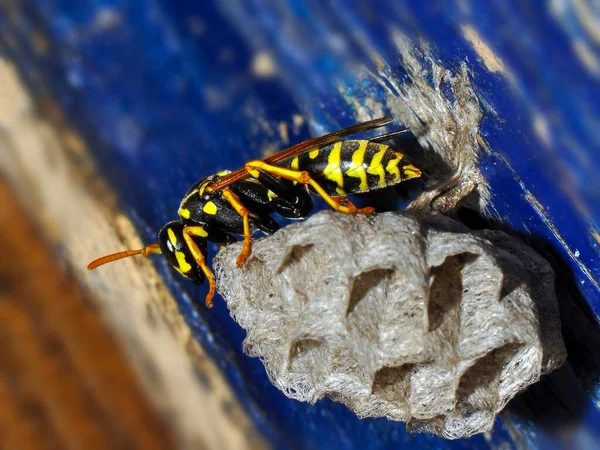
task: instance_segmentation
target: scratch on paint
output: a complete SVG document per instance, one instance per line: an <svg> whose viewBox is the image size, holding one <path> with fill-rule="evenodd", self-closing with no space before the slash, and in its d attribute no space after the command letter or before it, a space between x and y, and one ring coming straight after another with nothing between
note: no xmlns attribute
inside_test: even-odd
<svg viewBox="0 0 600 450"><path fill-rule="evenodd" d="M547 215L544 207L525 185L520 177L510 164L504 155L498 153L492 152L484 140L477 134L477 141L484 149L488 154L493 155L502 161L511 172L525 194L525 199L535 210L543 222L565 249L569 255L577 264L581 270L595 287L596 289L600 290L600 284L595 279L589 270L581 261L576 253L571 249L558 230L552 221ZM593 231L592 235L600 244L600 236L597 232Z"/></svg>
<svg viewBox="0 0 600 450"><path fill-rule="evenodd" d="M548 121L542 113L538 113L534 115L533 125L534 131L546 147L552 147L552 138L550 129L551 127Z"/></svg>
<svg viewBox="0 0 600 450"><path fill-rule="evenodd" d="M493 152L491 151L489 147L485 141L480 135L481 134L477 133L476 138L477 141L484 150L488 155L493 156Z"/></svg>
<svg viewBox="0 0 600 450"><path fill-rule="evenodd" d="M272 77L276 75L278 70L277 66L275 62L269 53L265 52L258 52L255 56L252 62L252 72L259 78L268 78Z"/></svg>
<svg viewBox="0 0 600 450"><path fill-rule="evenodd" d="M301 129L304 124L304 118L303 116L298 114L294 114L292 120L293 118L293 133L294 135L298 135L300 133Z"/></svg>
<svg viewBox="0 0 600 450"><path fill-rule="evenodd" d="M282 121L278 123L278 128L281 139L284 144L289 144L289 135L287 123L283 121Z"/></svg>
<svg viewBox="0 0 600 450"><path fill-rule="evenodd" d="M494 53L488 44L481 39L477 31L472 25L465 25L467 24L461 26L462 33L465 38L471 45L476 53L483 61L488 69L492 72L506 75L508 71L506 66L502 59Z"/></svg>

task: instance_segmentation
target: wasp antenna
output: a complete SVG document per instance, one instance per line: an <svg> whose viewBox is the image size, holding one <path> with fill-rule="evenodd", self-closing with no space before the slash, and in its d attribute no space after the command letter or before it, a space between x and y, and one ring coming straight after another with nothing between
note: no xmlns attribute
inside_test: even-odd
<svg viewBox="0 0 600 450"><path fill-rule="evenodd" d="M140 255L147 256L152 253L161 253L160 249L159 244L152 244L148 246L138 250L128 250L115 253L104 256L97 259L93 261L87 266L88 270L92 270L102 265L118 260L126 258L131 256Z"/></svg>

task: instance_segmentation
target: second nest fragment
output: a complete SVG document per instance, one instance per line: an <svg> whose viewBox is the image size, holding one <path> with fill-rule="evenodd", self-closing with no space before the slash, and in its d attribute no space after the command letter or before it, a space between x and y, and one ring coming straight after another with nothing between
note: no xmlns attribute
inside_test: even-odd
<svg viewBox="0 0 600 450"><path fill-rule="evenodd" d="M216 258L217 283L235 320L248 331L244 351L263 360L271 381L289 397L313 403L324 395L343 403L361 417L383 417L407 422L409 431L426 431L454 439L490 430L498 413L514 395L561 365L566 357L554 289L554 274L546 261L522 242L500 231L471 231L462 224L443 217L418 218L407 213L386 213L371 217L322 212L304 222L288 226L267 238L255 241L253 253L244 269L236 269L235 262L241 245L227 246Z"/></svg>

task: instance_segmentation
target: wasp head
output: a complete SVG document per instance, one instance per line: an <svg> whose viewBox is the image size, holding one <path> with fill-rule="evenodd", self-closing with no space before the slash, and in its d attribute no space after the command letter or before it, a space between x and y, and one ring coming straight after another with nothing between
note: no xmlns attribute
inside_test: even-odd
<svg viewBox="0 0 600 450"><path fill-rule="evenodd" d="M202 284L205 280L205 276L202 270L198 266L195 259L192 255L184 238L183 233L184 226L181 222L176 221L166 224L160 231L158 237L159 242L142 248L138 250L127 250L107 255L93 261L88 265L88 269L92 270L102 265L125 258L137 255L149 256L151 254L161 253L173 268L178 272L198 284ZM206 258L208 245L206 239L199 237L192 237L205 259Z"/></svg>
<svg viewBox="0 0 600 450"><path fill-rule="evenodd" d="M192 280L197 284L201 284L205 281L205 276L198 266L184 238L183 233L184 225L178 221L174 221L166 224L161 230L158 235L158 241L160 248L162 254L171 266L182 275ZM199 237L192 237L205 258L207 257L207 240Z"/></svg>

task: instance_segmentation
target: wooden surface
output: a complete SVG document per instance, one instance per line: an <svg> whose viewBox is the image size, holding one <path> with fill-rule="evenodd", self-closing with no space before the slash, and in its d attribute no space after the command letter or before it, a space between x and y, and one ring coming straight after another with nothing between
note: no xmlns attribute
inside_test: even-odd
<svg viewBox="0 0 600 450"><path fill-rule="evenodd" d="M175 448L174 436L144 395L116 340L106 328L91 303L72 276L57 264L51 252L25 211L16 202L6 183L0 179L0 298L0 346L2 353L0 360L0 449L84 448L88 449L121 448L156 449Z"/></svg>
<svg viewBox="0 0 600 450"><path fill-rule="evenodd" d="M232 390L223 377L217 362L207 356L195 339L169 292L149 261L144 259L131 260L103 271L88 272L86 268L88 262L99 255L125 248L138 248L141 243L129 219L119 212L114 196L96 174L94 164L87 155L87 145L75 130L69 127L50 98L30 96L12 65L0 59L0 98L7 106L0 118L0 177L7 179L26 210L34 217L38 232L49 242L57 261L61 261L90 297L99 314L116 337L146 396L169 426L174 438L174 448L193 449L220 449L263 448L262 437L236 402ZM70 330L69 341L75 346L82 345L84 339L57 319L73 309L66 302L43 301L41 296L31 294L31 299L46 309L35 317L40 321L27 325L30 333L41 336L49 320L57 321L57 329L63 334ZM33 366L23 367L21 374L38 380L69 378L60 371L63 365L39 348L26 356L32 360L46 354L46 373ZM82 350L78 353L80 370L89 366L89 371L111 373L111 358L93 358ZM135 415L126 399L130 393L107 382L105 387L119 392L116 407L124 407L134 422ZM81 421L83 430L87 430L86 416L68 408L66 404L62 413ZM38 279L36 272L45 272L52 261L35 270L22 270L20 275ZM62 400L62 391L53 388L42 394ZM75 391L73 397L82 408L89 402ZM5 232L6 240L18 243L21 239ZM99 380L89 380L89 390L100 386ZM114 422L127 427L128 421L122 417ZM89 324L73 323L85 331ZM86 448L82 440L74 448Z"/></svg>

